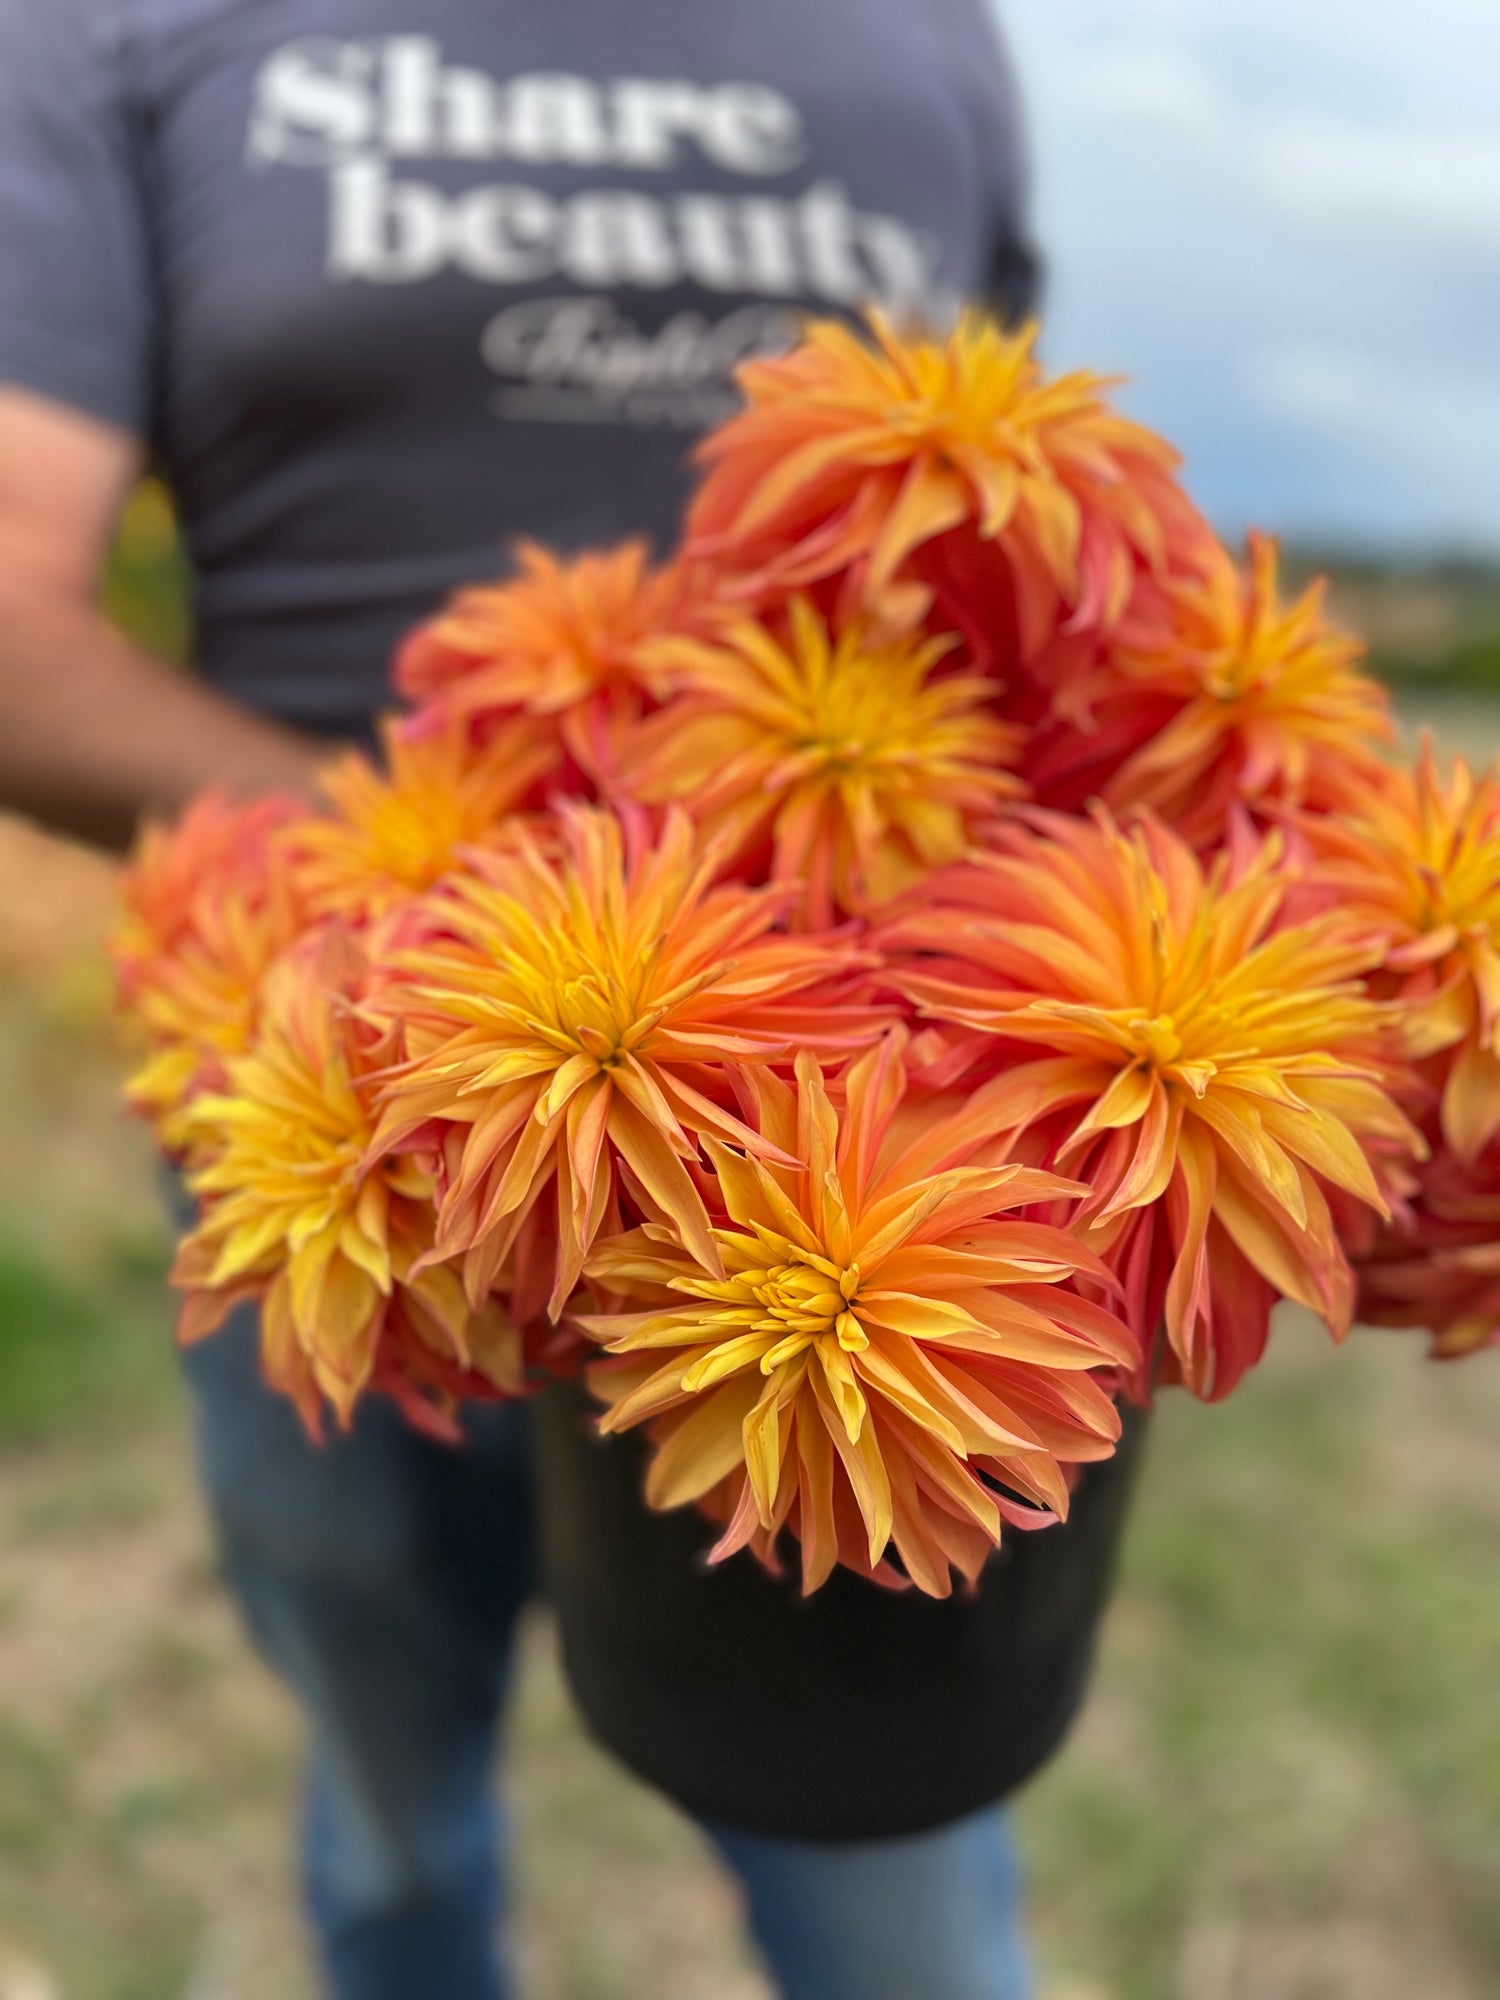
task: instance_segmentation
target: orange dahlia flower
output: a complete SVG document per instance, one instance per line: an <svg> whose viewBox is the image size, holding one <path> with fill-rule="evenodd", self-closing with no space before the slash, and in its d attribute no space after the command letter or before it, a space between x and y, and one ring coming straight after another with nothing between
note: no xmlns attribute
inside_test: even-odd
<svg viewBox="0 0 1500 2000"><path fill-rule="evenodd" d="M186 1109L196 1091L222 1082L224 1060L247 1047L255 1021L260 983L268 967L300 934L308 915L276 843L282 829L305 810L296 800L273 798L238 806L219 792L200 797L172 826L147 825L120 879L121 917L109 945L121 1010L145 1040L146 1058L127 1084L127 1100L150 1119L165 1150L181 1157L193 1136Z"/></svg>
<svg viewBox="0 0 1500 2000"><path fill-rule="evenodd" d="M1116 811L1146 807L1200 845L1221 842L1232 809L1270 804L1324 808L1341 803L1358 780L1369 781L1382 767L1377 746L1395 739L1384 689L1356 669L1364 648L1356 639L1326 622L1321 582L1285 606L1278 592L1276 543L1252 534L1248 574L1222 548L1205 557L1202 574L1178 576L1150 600L1165 609L1165 620L1127 635L1110 651L1109 666L1123 683L1113 694L1117 728L1134 732L1141 697L1172 697L1180 705L1151 738L1128 755L1103 788L1102 796Z"/></svg>
<svg viewBox="0 0 1500 2000"><path fill-rule="evenodd" d="M1176 483L1177 457L1161 439L1120 415L1106 402L1107 379L1080 372L1048 379L1034 357L1035 326L1010 333L979 312L969 312L948 337L903 337L877 313L864 340L840 321L815 322L790 354L743 363L736 376L749 404L698 447L706 472L687 517L685 555L725 574L745 594L801 589L860 564L870 598L901 617L921 616L931 595L931 581L913 571L911 558L961 529L1000 553L1023 647L1028 652L1066 617L1082 625L1110 625L1122 614L1138 570L1164 566L1172 549L1207 532Z"/></svg>
<svg viewBox="0 0 1500 2000"><path fill-rule="evenodd" d="M826 927L836 915L876 908L938 866L960 858L980 821L1022 790L1011 772L1021 735L993 712L994 684L977 674L938 672L954 641L917 635L881 642L855 624L834 635L807 599L790 604L784 642L758 623L742 622L717 643L683 638L661 649L675 689L666 707L635 732L621 776L627 793L652 805L681 800L710 837L723 835L744 866L746 851L768 846L770 879L802 885L802 916L814 927Z"/></svg>
<svg viewBox="0 0 1500 2000"><path fill-rule="evenodd" d="M451 723L442 733L408 740L389 721L382 730L386 771L356 751L329 768L320 782L333 810L327 815L302 817L280 836L293 863L299 890L311 912L361 923L380 916L439 882L454 868L465 848L490 845L506 837L511 817L561 759L556 747L531 719L523 716L507 721L478 749Z"/></svg>
<svg viewBox="0 0 1500 2000"><path fill-rule="evenodd" d="M1346 813L1309 824L1306 832L1316 858L1315 885L1351 917L1365 921L1388 941L1384 968L1409 1012L1411 1049L1420 1056L1440 1056L1442 1136L1463 1161L1473 1161L1500 1130L1500 782L1492 771L1476 778L1460 758L1445 781L1428 740L1414 770L1383 771L1380 782L1362 787Z"/></svg>
<svg viewBox="0 0 1500 2000"><path fill-rule="evenodd" d="M908 1577L928 1594L947 1596L952 1569L972 1580L999 1539L1003 1522L1065 1515L1068 1464L1109 1456L1120 1431L1117 1409L1088 1371L1133 1364L1135 1345L1115 1315L1068 1289L1079 1273L1107 1287L1103 1265L1067 1230L1014 1218L1014 1210L1077 1192L1074 1184L1013 1164L912 1172L890 1128L906 1082L897 1036L857 1059L832 1091L810 1054L798 1055L795 1091L766 1071L755 1079L759 1132L772 1146L762 1158L709 1138L718 1220L709 1245L692 1246L667 1227L649 1224L598 1245L588 1264L591 1282L641 1309L584 1316L582 1329L616 1357L591 1372L608 1432L649 1421L653 1448L646 1497L657 1508L706 1500L730 1521L716 1558L750 1542L768 1558L783 1526L800 1539L804 1590L816 1590L838 1561L866 1573L880 1569L892 1544ZM943 1135L929 1132L929 1150L941 1158Z"/></svg>
<svg viewBox="0 0 1500 2000"><path fill-rule="evenodd" d="M1415 1198L1403 1204L1355 1261L1359 1280L1358 1317L1377 1325L1428 1330L1436 1358L1454 1359L1500 1342L1500 1142L1491 1143L1474 1160L1464 1160L1439 1140L1422 1170Z"/></svg>
<svg viewBox="0 0 1500 2000"><path fill-rule="evenodd" d="M180 1248L172 1281L187 1294L178 1331L187 1342L210 1334L243 1298L260 1304L263 1368L270 1384L294 1402L311 1432L318 1433L325 1398L346 1427L363 1392L383 1387L427 1422L460 1395L519 1393L524 1387L522 1339L493 1300L471 1313L455 1271L431 1260L434 1178L431 1165L411 1156L370 1157L374 1118L368 1038L349 1004L350 977L361 969L347 938L334 932L283 959L267 979L258 1033L246 1053L229 1058L223 1092L199 1097L188 1113L210 1161L188 1177L202 1205L198 1224Z"/></svg>
<svg viewBox="0 0 1500 2000"><path fill-rule="evenodd" d="M723 1066L786 1059L797 1046L841 1046L870 1035L862 1017L832 1003L830 978L855 960L846 946L774 934L789 896L716 881L722 855L701 845L687 816L675 811L655 844L638 818L567 805L560 810L558 852L522 831L512 852L479 859L432 904L429 938L393 956L392 975L378 1007L402 1028L410 1060L392 1082L375 1152L428 1124L465 1127L455 1169L441 1191L436 1246L442 1256L463 1256L471 1298L480 1299L541 1197L555 1181L557 1250L548 1310L557 1317L615 1200L615 1160L709 1262L715 1257L706 1210L694 1176L698 1139L707 1133L758 1149L763 1142L732 1112Z"/></svg>
<svg viewBox="0 0 1500 2000"><path fill-rule="evenodd" d="M499 721L520 712L548 720L575 765L595 782L613 768L618 737L642 713L654 678L649 656L653 641L670 626L680 593L675 572L650 568L646 542L638 540L564 560L535 543L521 542L516 551L517 573L497 583L463 590L404 643L393 666L396 689L417 710L407 727L415 735L456 722L482 736Z"/></svg>
<svg viewBox="0 0 1500 2000"><path fill-rule="evenodd" d="M975 1140L1010 1146L1028 1132L1044 1161L1089 1183L1079 1219L1125 1282L1130 1320L1146 1343L1163 1320L1176 1372L1198 1395L1222 1397L1261 1353L1274 1297L1289 1297L1316 1311L1340 1338L1350 1322L1354 1286L1329 1201L1390 1213L1382 1184L1422 1143L1389 1094L1396 1075L1389 1012L1363 990L1362 976L1379 963L1379 946L1332 913L1295 926L1283 923L1294 874L1284 866L1280 836L1206 868L1182 839L1150 819L1124 834L1111 822L1032 812L1029 824L997 829L997 851L935 880L883 940L888 947L933 955L897 973L902 989L935 1020L968 1034L967 1054L1002 1065L965 1111Z"/></svg>

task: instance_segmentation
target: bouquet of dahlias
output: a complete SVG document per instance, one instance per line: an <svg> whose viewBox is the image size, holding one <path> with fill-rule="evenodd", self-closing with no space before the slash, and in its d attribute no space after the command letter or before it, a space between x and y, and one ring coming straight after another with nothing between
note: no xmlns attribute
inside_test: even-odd
<svg viewBox="0 0 1500 2000"><path fill-rule="evenodd" d="M715 1556L748 1546L772 1567L794 1542L809 1592L838 1565L940 1596L978 1572L1002 1534L1064 1517L1079 1468L1113 1452L1121 1404L1173 1384L1218 1399L1263 1355L1274 1304L1295 1299L1342 1338L1355 1316L1431 1329L1439 1353L1471 1352L1500 1330L1500 785L1390 762L1386 702L1312 592L1286 603L1268 540L1236 564L1185 496L1170 448L1114 409L1102 378L1044 375L1032 339L971 314L945 339L816 323L792 353L742 367L743 409L706 441L680 547L662 568L636 543L567 561L528 547L506 580L465 590L402 648L380 762L353 755L327 772L325 809L209 797L139 846L115 950L122 999L146 1050L130 1092L201 1204L176 1266L186 1340L207 1336L236 1301L259 1302L265 1372L314 1430L383 1392L425 1426L451 1432L466 1399L523 1396L550 1373L583 1373L610 1431L645 1427L652 1507L699 1506L723 1528Z"/></svg>

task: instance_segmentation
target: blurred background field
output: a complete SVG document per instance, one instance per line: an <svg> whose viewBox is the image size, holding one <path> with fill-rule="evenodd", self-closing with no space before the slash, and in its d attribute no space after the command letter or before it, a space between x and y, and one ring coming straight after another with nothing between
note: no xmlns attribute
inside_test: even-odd
<svg viewBox="0 0 1500 2000"><path fill-rule="evenodd" d="M1416 1339L1361 1333L1337 1356L1319 1329L1288 1321L1267 1366L1226 1409L1162 1408L1090 1708L1071 1745L1021 1802L1046 2000L1477 2000L1500 1991L1500 1478L1500 1357L1430 1367ZM102 862L0 822L0 2000L43 2000L9 1964L36 1963L68 2000L297 2000L309 1995L289 1856L296 1746L290 1707L248 1655L215 1583L169 1340L165 1234L146 1135L120 1117L99 940L111 888ZM523 1990L534 2000L755 2000L766 1991L738 1938L733 1900L683 1824L584 1742L560 1685L544 1617L536 1618L511 1735L508 1781L521 1833ZM1379 570L1336 564L1339 606L1366 630L1408 722L1431 717L1444 743L1481 758L1500 746L1500 578L1481 569ZM183 651L185 623L169 512L149 488L136 502L109 594L116 615L163 650Z"/></svg>

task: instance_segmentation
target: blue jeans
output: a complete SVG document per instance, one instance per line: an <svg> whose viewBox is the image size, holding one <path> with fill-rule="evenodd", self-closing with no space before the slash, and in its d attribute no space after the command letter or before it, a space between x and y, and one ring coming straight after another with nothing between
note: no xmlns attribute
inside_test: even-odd
<svg viewBox="0 0 1500 2000"><path fill-rule="evenodd" d="M490 1781L517 1617L535 1582L525 1408L473 1411L464 1448L440 1447L412 1433L388 1405L367 1403L351 1435L318 1450L306 1444L291 1409L260 1383L254 1320L244 1312L185 1357L196 1400L200 1454L228 1578L259 1649L302 1700L311 1735L302 1867L307 1905L335 2000L509 2000L500 1944L505 1915L505 1822ZM785 2000L1023 2000L1030 1988L1020 1935L1018 1874L1003 1817L994 1810L918 1838L836 1847L770 1840L711 1825L704 1830L741 1883L752 1933Z"/></svg>

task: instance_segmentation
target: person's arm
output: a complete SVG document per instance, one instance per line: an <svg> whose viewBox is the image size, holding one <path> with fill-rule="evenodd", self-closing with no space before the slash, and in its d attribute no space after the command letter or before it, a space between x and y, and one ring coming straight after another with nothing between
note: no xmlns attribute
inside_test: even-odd
<svg viewBox="0 0 1500 2000"><path fill-rule="evenodd" d="M0 465L0 802L65 831L116 847L127 841L142 811L170 812L211 780L243 793L308 785L317 747L242 710L133 647L111 629L96 606L99 576L152 419L161 317L142 172L143 128L131 90L137 79L119 9L84 0L9 5L0 0Z"/></svg>
<svg viewBox="0 0 1500 2000"><path fill-rule="evenodd" d="M99 580L123 502L139 469L139 447L129 432L30 392L0 385L0 804L82 839L118 849L128 843L142 812L171 813L209 782L245 795L274 790L307 791L328 747L254 714L130 644L108 624L97 605Z"/></svg>

